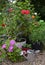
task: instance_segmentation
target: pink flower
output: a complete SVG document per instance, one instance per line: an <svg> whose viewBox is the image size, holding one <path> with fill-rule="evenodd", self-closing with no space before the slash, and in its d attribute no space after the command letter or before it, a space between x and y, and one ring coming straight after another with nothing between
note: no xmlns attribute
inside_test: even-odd
<svg viewBox="0 0 45 65"><path fill-rule="evenodd" d="M10 43L11 47L12 46L15 44L15 40L11 40Z"/></svg>
<svg viewBox="0 0 45 65"><path fill-rule="evenodd" d="M6 48L6 44L3 44L2 47L2 49L5 49Z"/></svg>
<svg viewBox="0 0 45 65"><path fill-rule="evenodd" d="M7 51L12 52L14 51L10 49L10 50Z"/></svg>
<svg viewBox="0 0 45 65"><path fill-rule="evenodd" d="M13 52L13 46L10 46L8 50L9 52Z"/></svg>

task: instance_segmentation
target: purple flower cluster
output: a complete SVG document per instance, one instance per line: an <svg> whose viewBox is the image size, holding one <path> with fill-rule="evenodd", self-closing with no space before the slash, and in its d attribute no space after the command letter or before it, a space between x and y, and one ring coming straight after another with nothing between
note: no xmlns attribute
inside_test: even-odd
<svg viewBox="0 0 45 65"><path fill-rule="evenodd" d="M13 52L13 46L10 46L8 50L9 52Z"/></svg>
<svg viewBox="0 0 45 65"><path fill-rule="evenodd" d="M15 40L10 40L10 45L8 50L9 52L13 52L14 44L15 44Z"/></svg>
<svg viewBox="0 0 45 65"><path fill-rule="evenodd" d="M15 44L15 40L10 40L10 45L8 49L8 52L13 52L14 44ZM6 49L6 44L3 44L2 47L2 49Z"/></svg>

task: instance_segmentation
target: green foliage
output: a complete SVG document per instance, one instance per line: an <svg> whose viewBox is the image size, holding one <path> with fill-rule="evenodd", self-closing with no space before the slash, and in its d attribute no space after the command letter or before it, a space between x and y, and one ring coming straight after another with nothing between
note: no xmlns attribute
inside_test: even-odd
<svg viewBox="0 0 45 65"><path fill-rule="evenodd" d="M6 56L6 54L5 50L2 49L0 45L0 62L3 61Z"/></svg>
<svg viewBox="0 0 45 65"><path fill-rule="evenodd" d="M40 21L36 23L35 21L35 23L31 23L31 35L30 36L33 41L39 40L43 42L45 42L45 22L42 20L40 20Z"/></svg>
<svg viewBox="0 0 45 65"><path fill-rule="evenodd" d="M2 11L2 10L6 5L6 1L8 0L0 0L0 11Z"/></svg>
<svg viewBox="0 0 45 65"><path fill-rule="evenodd" d="M24 44L23 47L26 48L31 48L31 44Z"/></svg>

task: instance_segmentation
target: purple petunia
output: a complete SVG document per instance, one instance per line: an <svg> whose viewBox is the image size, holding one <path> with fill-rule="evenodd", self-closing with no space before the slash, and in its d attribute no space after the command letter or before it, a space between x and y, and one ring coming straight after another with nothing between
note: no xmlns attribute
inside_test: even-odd
<svg viewBox="0 0 45 65"><path fill-rule="evenodd" d="M13 52L13 46L10 46L8 50L9 52Z"/></svg>
<svg viewBox="0 0 45 65"><path fill-rule="evenodd" d="M10 40L10 44L12 47L15 43L15 40Z"/></svg>

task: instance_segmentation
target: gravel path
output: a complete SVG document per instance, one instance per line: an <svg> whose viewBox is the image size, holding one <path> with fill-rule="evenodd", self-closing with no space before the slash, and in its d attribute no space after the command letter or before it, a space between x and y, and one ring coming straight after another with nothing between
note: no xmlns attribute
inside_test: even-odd
<svg viewBox="0 0 45 65"><path fill-rule="evenodd" d="M27 60L28 58L28 60L23 62L17 63L13 63L7 60L6 59L3 63L2 61L2 64L0 64L1 65L45 65L45 51L42 53L34 55L36 54L28 54Z"/></svg>

